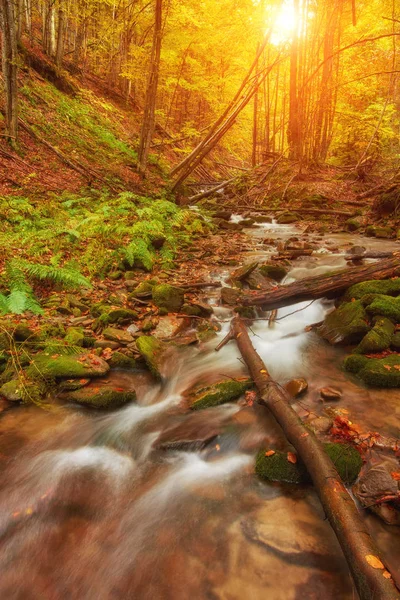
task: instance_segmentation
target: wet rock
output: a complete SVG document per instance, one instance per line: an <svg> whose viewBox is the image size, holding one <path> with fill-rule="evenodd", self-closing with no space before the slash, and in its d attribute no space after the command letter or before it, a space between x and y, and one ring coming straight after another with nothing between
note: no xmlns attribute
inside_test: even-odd
<svg viewBox="0 0 400 600"><path fill-rule="evenodd" d="M200 388L187 392L186 397L192 410L197 410L216 406L236 400L247 390L253 387L253 381L247 378L243 378L241 379L221 381L205 388Z"/></svg>
<svg viewBox="0 0 400 600"><path fill-rule="evenodd" d="M355 256L361 256L365 253L366 249L365 247L359 245L355 245L350 248L347 253L352 255Z"/></svg>
<svg viewBox="0 0 400 600"><path fill-rule="evenodd" d="M396 354L392 354L382 359L371 359L366 362L362 368L358 371L357 376L369 386L385 388L400 387L400 355Z"/></svg>
<svg viewBox="0 0 400 600"><path fill-rule="evenodd" d="M22 379L12 379L0 387L0 396L11 402L29 402L33 399L36 401L40 400L46 391L46 385L42 382L38 383L30 379L24 374Z"/></svg>
<svg viewBox="0 0 400 600"><path fill-rule="evenodd" d="M152 316L148 316L142 321L141 330L143 332L148 332L156 328L157 325L159 320L157 317Z"/></svg>
<svg viewBox="0 0 400 600"><path fill-rule="evenodd" d="M178 318L174 316L170 315L170 316L161 317L153 333L154 337L158 339L166 339L175 337L177 335L189 325L190 323L189 319Z"/></svg>
<svg viewBox="0 0 400 600"><path fill-rule="evenodd" d="M325 319L324 323L317 330L321 336L332 344L344 343L345 344L359 342L371 328L369 323L368 316L365 309L360 301L356 301L343 304L328 315Z"/></svg>
<svg viewBox="0 0 400 600"><path fill-rule="evenodd" d="M273 218L271 216L265 215L252 215L254 222L259 223L271 223L273 222Z"/></svg>
<svg viewBox="0 0 400 600"><path fill-rule="evenodd" d="M137 364L135 359L124 354L120 352L113 352L112 356L107 361L109 365L112 369L137 369Z"/></svg>
<svg viewBox="0 0 400 600"><path fill-rule="evenodd" d="M251 274L246 277L246 281L252 290L268 290L273 288L274 284L271 279L266 278L260 271L259 269L255 269Z"/></svg>
<svg viewBox="0 0 400 600"><path fill-rule="evenodd" d="M283 278L287 275L288 269L280 264L271 263L269 264L264 264L259 267L260 272L265 276L278 282L282 281Z"/></svg>
<svg viewBox="0 0 400 600"><path fill-rule="evenodd" d="M214 312L213 307L208 304L207 303L196 300L191 302L189 306L194 308L199 311L198 312L198 316L206 317L210 317Z"/></svg>
<svg viewBox="0 0 400 600"><path fill-rule="evenodd" d="M257 454L255 469L256 474L262 479L268 481L275 481L299 484L309 482L310 478L304 465L297 456L297 462L294 464L288 460L288 453L277 451L270 456L266 456L266 450L262 450ZM351 446L346 444L328 442L323 445L325 451L331 459L343 481L347 484L353 483L357 478L362 466L362 460L358 451Z"/></svg>
<svg viewBox="0 0 400 600"><path fill-rule="evenodd" d="M170 312L179 312L183 304L184 300L184 292L182 289L166 284L161 284L153 287L152 297L154 304L160 308L164 308Z"/></svg>
<svg viewBox="0 0 400 600"><path fill-rule="evenodd" d="M342 397L342 392L339 390L335 388L331 387L325 387L320 389L320 392L321 398L327 401L339 401Z"/></svg>
<svg viewBox="0 0 400 600"><path fill-rule="evenodd" d="M96 387L90 385L79 390L64 393L63 396L64 400L78 403L82 405L99 409L111 409L118 408L129 402L134 402L136 399L136 393L133 391L122 391L111 388L107 386L103 386Z"/></svg>
<svg viewBox="0 0 400 600"><path fill-rule="evenodd" d="M120 309L111 310L108 314L108 322L112 324L116 323L121 324L129 322L138 318L138 313L133 310L120 308Z"/></svg>
<svg viewBox="0 0 400 600"><path fill-rule="evenodd" d="M388 348L391 344L395 327L389 319L382 317L378 317L373 327L363 338L355 351L362 354L369 354L378 353Z"/></svg>
<svg viewBox="0 0 400 600"><path fill-rule="evenodd" d="M250 227L254 225L254 220L251 218L244 218L241 222L242 227Z"/></svg>
<svg viewBox="0 0 400 600"><path fill-rule="evenodd" d="M300 220L300 218L297 214L289 212L284 212L286 213L283 213L277 217L277 223L280 224L291 224L296 222Z"/></svg>
<svg viewBox="0 0 400 600"><path fill-rule="evenodd" d="M70 379L100 376L106 374L110 368L108 364L102 359L92 354L68 355L57 356L55 357L42 353L38 353L34 358L31 365L28 370L28 374L32 374L34 378L38 373L43 377Z"/></svg>
<svg viewBox="0 0 400 600"><path fill-rule="evenodd" d="M148 367L152 373L157 379L161 379L162 375L162 370L168 346L153 336L139 336L136 341L136 345L139 352L144 359Z"/></svg>
<svg viewBox="0 0 400 600"><path fill-rule="evenodd" d="M212 323L204 320L198 323L197 330L197 337L198 341L204 343L210 340L216 336L216 332L220 330L221 326L217 323Z"/></svg>
<svg viewBox="0 0 400 600"><path fill-rule="evenodd" d="M294 379L286 383L284 387L287 392L292 398L296 398L300 396L305 393L308 389L308 385L307 381L303 378L297 378L299 379Z"/></svg>
<svg viewBox="0 0 400 600"><path fill-rule="evenodd" d="M127 331L115 328L108 327L103 331L103 335L106 340L110 340L116 342L117 342L121 345L125 345L133 342L133 338L131 334Z"/></svg>
<svg viewBox="0 0 400 600"><path fill-rule="evenodd" d="M18 402L22 401L22 386L19 380L12 379L12 380L4 384L0 388L0 395L8 401L11 402Z"/></svg>
<svg viewBox="0 0 400 600"><path fill-rule="evenodd" d="M94 348L109 348L113 350L117 349L121 347L121 343L109 340L96 340L94 343Z"/></svg>
<svg viewBox="0 0 400 600"><path fill-rule="evenodd" d="M126 331L132 335L132 336L139 332L139 327L135 324L131 324L131 325L127 327Z"/></svg>
<svg viewBox="0 0 400 600"><path fill-rule="evenodd" d="M244 265L237 269L232 272L229 279L234 280L241 281L246 279L257 267L258 266L258 262L253 262Z"/></svg>
<svg viewBox="0 0 400 600"><path fill-rule="evenodd" d="M232 215L232 212L227 210L221 210L217 211L213 214L214 218L220 219L224 220L229 221Z"/></svg>
<svg viewBox="0 0 400 600"><path fill-rule="evenodd" d="M222 287L221 290L221 299L223 303L229 305L229 306L233 306L237 305L239 301L242 294L240 290L234 288L226 287Z"/></svg>
<svg viewBox="0 0 400 600"><path fill-rule="evenodd" d="M184 422L164 431L156 441L154 445L157 448L163 450L174 450L197 451L201 450L216 439L221 432L221 427L207 422L203 422L189 421L189 423L187 418Z"/></svg>
<svg viewBox="0 0 400 600"><path fill-rule="evenodd" d="M244 228L243 227L242 223L236 223L229 221L215 219L216 224L222 229L230 230L235 231L239 231Z"/></svg>
<svg viewBox="0 0 400 600"><path fill-rule="evenodd" d="M396 507L397 502L400 498L400 482L393 478L392 473L399 471L399 462L394 458L386 457L378 463L366 466L363 473L356 484L352 488L355 496L363 506L369 509L380 517L386 523L390 525L400 525L400 512ZM396 501L395 505L391 504L390 501Z"/></svg>
<svg viewBox="0 0 400 600"><path fill-rule="evenodd" d="M310 421L309 420L309 425L313 431L317 434L324 434L328 432L332 426L333 425L333 421L331 418L327 417L318 417Z"/></svg>

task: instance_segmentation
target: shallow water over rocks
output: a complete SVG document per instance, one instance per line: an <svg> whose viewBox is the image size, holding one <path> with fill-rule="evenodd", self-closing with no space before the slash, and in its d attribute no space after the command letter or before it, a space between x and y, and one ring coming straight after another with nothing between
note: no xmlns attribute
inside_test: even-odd
<svg viewBox="0 0 400 600"><path fill-rule="evenodd" d="M213 349L229 330L230 310L221 307L215 310L222 327L216 338L198 347L182 348L174 358L165 384L154 384L146 373L114 372L110 377L125 389L137 389L137 403L106 414L68 406L58 406L48 414L34 407L23 407L4 413L0 421L0 463L2 483L0 498L0 597L9 600L101 600L134 598L138 600L185 600L189 598L219 600L251 600L350 599L357 598L342 554L312 487L261 483L253 474L254 456L259 448L268 447L284 450L289 447L278 426L262 407L237 403L188 414L181 394L190 386L247 374L234 343L229 343L217 355ZM308 392L292 404L301 415L322 414L325 405L320 400L320 387L332 386L343 392L339 405L349 409L352 419L366 430L379 430L382 434L399 437L400 396L396 390L367 390L339 368L346 349L331 348L313 332L305 332L304 327L322 319L333 303L320 301L282 308L272 329L261 319L252 326L252 341L274 377L283 384L297 376L308 380ZM325 252L297 261L287 280L296 279L346 265L342 252L351 237L329 235L341 249L336 255ZM364 513L390 567L400 583L400 529L387 527L374 516ZM264 225L251 231L256 245L248 258L270 256L257 242L262 236L288 238L297 231L293 226ZM209 440L207 444L177 449L161 448L162 443L180 436ZM365 237L355 242L373 249L375 240ZM215 305L218 292L214 291L208 299ZM220 271L214 278L226 276Z"/></svg>

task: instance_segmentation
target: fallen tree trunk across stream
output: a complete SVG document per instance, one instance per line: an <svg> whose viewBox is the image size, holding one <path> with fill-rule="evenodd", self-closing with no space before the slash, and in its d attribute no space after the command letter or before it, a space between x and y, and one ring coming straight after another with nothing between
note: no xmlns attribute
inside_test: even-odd
<svg viewBox="0 0 400 600"><path fill-rule="evenodd" d="M372 279L378 280L400 275L400 256L394 256L366 266L354 267L335 272L303 279L262 293L242 295L239 302L244 306L261 305L265 311L284 307L298 302L316 299L324 297L331 298L337 297L345 291L351 285Z"/></svg>
<svg viewBox="0 0 400 600"><path fill-rule="evenodd" d="M231 326L231 338L235 339L244 360L260 394L260 402L270 410L282 428L288 440L294 447L307 468L327 516L340 544L349 566L356 587L361 600L392 600L400 598L400 594L394 583L390 573L384 565L377 549L351 497L344 486L331 460L324 451L323 446L312 432L308 430L290 405L288 394L271 378L264 363L253 347L244 322L238 317L233 319Z"/></svg>

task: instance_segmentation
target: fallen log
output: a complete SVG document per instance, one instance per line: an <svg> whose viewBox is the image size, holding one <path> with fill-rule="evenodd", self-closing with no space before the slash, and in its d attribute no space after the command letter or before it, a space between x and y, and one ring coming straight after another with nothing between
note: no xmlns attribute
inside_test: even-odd
<svg viewBox="0 0 400 600"><path fill-rule="evenodd" d="M354 216L354 212L345 211L341 210L329 210L309 208L294 208L290 209L286 208L264 208L252 207L256 212L267 213L286 213L288 212L302 214L309 214L339 216L343 216L350 217ZM249 206L240 205L235 207L236 211L239 210L249 210Z"/></svg>
<svg viewBox="0 0 400 600"><path fill-rule="evenodd" d="M356 261L364 259L380 259L392 257L396 255L396 252L386 251L366 251L360 254L356 253L354 254L348 253L345 255L345 259L348 260Z"/></svg>
<svg viewBox="0 0 400 600"><path fill-rule="evenodd" d="M261 305L265 311L287 306L298 302L326 297L327 298L334 298L339 296L351 285L372 279L380 280L400 275L400 260L398 255L366 266L354 267L335 272L303 279L267 292L243 295L240 299L240 303L244 306Z"/></svg>
<svg viewBox="0 0 400 600"><path fill-rule="evenodd" d="M343 484L332 461L325 452L322 445L312 432L308 430L290 405L290 398L286 391L271 378L264 363L253 347L245 325L239 317L232 319L231 337L235 339L244 360L260 394L260 402L270 410L283 430L287 438L297 451L308 471L326 514L339 542L350 569L356 587L361 600L392 600L400 598L400 594L394 583L391 575L380 555L350 495Z"/></svg>

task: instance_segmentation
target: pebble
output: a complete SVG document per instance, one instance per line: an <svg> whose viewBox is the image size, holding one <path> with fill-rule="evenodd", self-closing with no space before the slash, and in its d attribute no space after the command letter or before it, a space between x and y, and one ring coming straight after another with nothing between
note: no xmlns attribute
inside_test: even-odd
<svg viewBox="0 0 400 600"><path fill-rule="evenodd" d="M335 388L329 387L325 387L320 389L320 393L321 397L323 400L332 401L338 401L342 398L342 394L341 391Z"/></svg>
<svg viewBox="0 0 400 600"><path fill-rule="evenodd" d="M296 398L306 392L308 388L308 382L303 378L297 378L299 379L294 379L286 383L284 387L285 389L292 398Z"/></svg>

